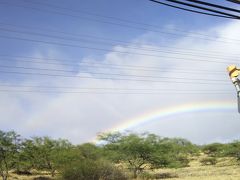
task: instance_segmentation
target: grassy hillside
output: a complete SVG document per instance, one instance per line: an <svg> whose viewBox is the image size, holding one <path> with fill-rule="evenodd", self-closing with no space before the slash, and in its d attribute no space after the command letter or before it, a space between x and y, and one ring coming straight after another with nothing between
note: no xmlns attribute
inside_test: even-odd
<svg viewBox="0 0 240 180"><path fill-rule="evenodd" d="M239 180L240 178L240 167L234 159L230 158L218 158L217 161L218 161L216 165L204 165L206 166L201 165L200 160L201 159L205 157L203 156L199 156L201 157L193 157L189 164L190 165L189 167L174 169L167 168L150 171L151 174L159 174L164 176L164 174L170 175L173 176L178 176L174 178L163 178L161 179L182 180L205 180L203 179L210 180ZM46 171L45 173L38 174L35 171L36 175L26 176L22 176L11 173L11 177L8 179L13 180L17 180L15 179L24 180L32 180L37 177L41 176L42 177L46 177L50 178L50 175L47 175ZM144 178L138 178L138 180L142 180ZM54 179L58 179L57 177Z"/></svg>
<svg viewBox="0 0 240 180"><path fill-rule="evenodd" d="M35 137L31 139L22 139L14 132L1 132L2 135L0 139L1 150L0 163L0 175L2 179L37 180L47 180L52 179L73 180L125 180L129 179L146 180L150 179L195 180L205 179L209 180L240 179L240 140L225 144L215 143L199 146L194 144L187 140L179 138L163 138L153 134L146 133L140 134L130 133L128 134L114 133L103 134L100 139L106 143L99 145L88 143L77 145L72 145L69 141L61 139L55 140L48 137Z"/></svg>
<svg viewBox="0 0 240 180"><path fill-rule="evenodd" d="M175 180L204 180L202 179L211 180L239 180L240 178L240 166L238 166L236 161L234 159L226 158L218 158L218 163L215 165L209 165L205 166L201 165L200 160L203 157L198 157L196 158L190 162L190 167L175 169L162 169L155 171L158 173L169 173L178 176L178 178L170 178L168 179Z"/></svg>

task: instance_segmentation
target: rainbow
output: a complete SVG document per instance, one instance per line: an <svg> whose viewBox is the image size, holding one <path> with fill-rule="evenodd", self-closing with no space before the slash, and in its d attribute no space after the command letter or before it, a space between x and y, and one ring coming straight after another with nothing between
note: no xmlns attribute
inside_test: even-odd
<svg viewBox="0 0 240 180"><path fill-rule="evenodd" d="M152 123L160 120L164 118L176 115L187 113L211 112L229 112L237 113L237 107L236 102L232 101L210 101L208 102L201 102L185 104L158 109L142 114L140 116L129 119L122 121L123 123L119 124L112 128L106 131L107 132L122 131L134 128L135 127L142 125L146 123Z"/></svg>
<svg viewBox="0 0 240 180"><path fill-rule="evenodd" d="M125 130L131 130L135 127L137 127L143 125L147 123L151 123L156 122L165 118L177 115L188 113L212 112L228 112L237 113L237 107L236 102L232 101L209 101L207 102L199 102L184 104L182 104L174 106L169 106L171 107L157 109L152 111L143 113L139 116L125 120L121 123L105 131L106 132L114 132L118 131L121 132ZM98 140L94 139L95 143Z"/></svg>

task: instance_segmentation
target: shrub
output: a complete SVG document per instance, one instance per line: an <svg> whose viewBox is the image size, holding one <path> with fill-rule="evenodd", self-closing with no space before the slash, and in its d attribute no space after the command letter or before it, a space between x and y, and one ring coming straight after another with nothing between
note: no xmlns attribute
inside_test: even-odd
<svg viewBox="0 0 240 180"><path fill-rule="evenodd" d="M203 165L215 165L217 163L217 159L213 157L206 157L208 158L204 158L200 160L200 163Z"/></svg>
<svg viewBox="0 0 240 180"><path fill-rule="evenodd" d="M37 177L32 180L53 180L51 178L47 177L39 176L41 177Z"/></svg>
<svg viewBox="0 0 240 180"><path fill-rule="evenodd" d="M217 157L222 155L224 149L224 145L219 143L212 143L214 144L209 144L204 146L202 150L203 152L209 156L213 157Z"/></svg>
<svg viewBox="0 0 240 180"><path fill-rule="evenodd" d="M178 178L178 175L173 173L169 173L168 172L164 173L161 173L155 174L155 179L165 179L174 178Z"/></svg>
<svg viewBox="0 0 240 180"><path fill-rule="evenodd" d="M12 172L15 174L20 175L25 175L29 176L33 174L29 171L25 170L17 170Z"/></svg>
<svg viewBox="0 0 240 180"><path fill-rule="evenodd" d="M177 156L174 160L171 161L173 162L171 162L169 167L173 168L177 168L188 167L189 166L189 162L190 162L188 158L187 157L183 155L181 155Z"/></svg>
<svg viewBox="0 0 240 180"><path fill-rule="evenodd" d="M155 178L154 174L151 174L147 172L142 172L139 176L140 179L144 180L148 180L155 179Z"/></svg>
<svg viewBox="0 0 240 180"><path fill-rule="evenodd" d="M64 168L62 172L62 176L64 180L87 180L85 179L97 180L101 179L102 180L125 180L127 179L123 172L122 172L109 162L99 160L95 161L87 159L80 162L75 162L69 165L67 166L69 167Z"/></svg>

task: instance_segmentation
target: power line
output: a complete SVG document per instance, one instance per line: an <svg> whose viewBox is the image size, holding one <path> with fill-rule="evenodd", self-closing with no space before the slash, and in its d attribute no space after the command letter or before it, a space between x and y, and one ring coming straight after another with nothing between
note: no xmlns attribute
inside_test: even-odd
<svg viewBox="0 0 240 180"><path fill-rule="evenodd" d="M198 94L205 95L217 95L222 94L220 95L228 94L230 93L214 92L215 93L207 92L177 92L179 93L173 92L175 93L171 92L100 92L94 91L96 92L84 91L50 91L32 90L14 90L4 89L0 89L0 92L11 93L46 93L51 94L49 93L58 94L102 94L111 95L118 94L135 95L159 95L164 94L162 95L171 94L172 96L175 95L180 95L184 94L191 95L200 95Z"/></svg>
<svg viewBox="0 0 240 180"><path fill-rule="evenodd" d="M240 4L240 1L238 0L226 0L234 3Z"/></svg>
<svg viewBox="0 0 240 180"><path fill-rule="evenodd" d="M113 52L122 54L135 55L143 56L163 58L172 58L167 60L176 60L176 59L185 61L202 62L210 62L214 63L227 64L232 63L228 61L223 61L205 60L198 60L189 58L173 57L163 56L150 54L140 53L136 53L123 51L115 50L100 48L85 46L76 45L63 43L48 41L38 40L25 38L17 37L6 36L0 35L0 38L11 39L17 40L26 41L37 43L57 45L61 46L70 47L76 47L84 49L89 49L99 51L109 52ZM234 63L236 62L231 62Z"/></svg>
<svg viewBox="0 0 240 180"><path fill-rule="evenodd" d="M5 57L12 58L16 59L17 58L35 60L44 60L48 62L32 61L28 61L30 60L24 61L26 60L21 60L21 62L35 63L38 64L56 65L63 66L75 67L78 66L85 67L89 68L89 67L105 69L110 69L131 70L142 71L159 72L170 71L165 68L163 68L155 66L143 66L139 65L123 64L104 63L94 62L80 62L74 63L72 60L68 59L48 58L29 57L27 56L14 56L4 55L0 55L0 57ZM174 70L175 70L186 73L197 73L195 72L204 73L208 72L215 73L222 73L222 71L217 71L215 70L211 71L204 69L190 69L178 68L174 68ZM71 63L56 63L56 61L66 61ZM0 61L7 61L7 59L0 59ZM75 61L79 61L77 60L75 59Z"/></svg>
<svg viewBox="0 0 240 180"><path fill-rule="evenodd" d="M239 20L240 18L240 16L239 16L232 14L217 10L212 9L205 7L193 4L180 1L176 0L164 0L166 1L178 4L181 4L182 5L191 7L203 10L215 13L218 13L215 15L219 15L220 14L219 18L221 16L225 18L230 18ZM156 0L149 0L154 2L156 3L160 2ZM209 14L207 15L213 16L213 14ZM201 12L197 12L195 13L199 13Z"/></svg>
<svg viewBox="0 0 240 180"><path fill-rule="evenodd" d="M84 71L82 70L77 73L87 73L93 75L98 75L115 76L131 77L144 78L162 79L172 79L169 77L162 76L158 76L140 75L125 74L115 73L110 73L98 72ZM27 67L11 66L6 66L0 65L0 67L15 68L19 69L32 70L41 70L54 71L58 71L72 73L76 73L76 71L62 70L56 69L38 68ZM173 79L187 80L202 81L206 81L223 82L228 82L228 81L216 79L205 79L182 77L174 77ZM75 77L80 77L78 76L72 76Z"/></svg>
<svg viewBox="0 0 240 180"><path fill-rule="evenodd" d="M208 83L209 81L201 79L203 80L201 81L207 81L205 82L200 82L194 81L196 80L189 82L191 81L177 81L161 80L155 80L149 79L151 80L143 79L136 79L120 78L102 77L91 76L75 75L69 75L57 74L39 73L20 72L16 72L10 71L12 72L6 71L2 71L1 69L0 73L11 74L28 75L42 76L57 77L72 78L89 79L94 79L98 80L100 79L118 81L125 81L142 82L160 83L164 82L165 83L170 83L193 84L202 84L217 85L228 84L226 80L226 84L225 81L224 81L220 83L211 81L215 83ZM171 78L167 78L165 79L169 79ZM175 77L174 79L176 79Z"/></svg>
<svg viewBox="0 0 240 180"><path fill-rule="evenodd" d="M88 40L79 38L75 38L59 36L46 34L33 32L29 31L24 31L14 30L6 28L1 28L0 26L0 31L12 32L17 33L31 35L37 35L37 36L53 38L64 40L80 42L87 42L97 44L101 44L101 45L105 44L107 45L116 46L117 44L103 42L99 42L94 40ZM173 51L167 50L169 51L158 49L154 49L138 47L139 46L136 46L130 45L126 47L129 49L131 49L140 50L152 52L159 52L168 53L170 52L172 54L186 55L191 56L196 56L196 54L186 53L179 52ZM218 57L212 56L199 54L198 57L205 57L213 59L219 58L217 59L226 59L222 57Z"/></svg>
<svg viewBox="0 0 240 180"><path fill-rule="evenodd" d="M206 2L197 0L184 0L187 1L200 4L209 6L217 8L226 10L235 12L240 13L240 10L232 8L231 8L224 6L216 4Z"/></svg>
<svg viewBox="0 0 240 180"><path fill-rule="evenodd" d="M44 9L40 9L35 7L30 7L19 5L9 3L5 2L0 2L0 4L4 4L12 6L18 7L35 10L37 11L51 13L60 15L65 16L69 16L69 17L85 19L89 21L93 21L106 24L114 25L123 27L127 28L136 29L147 31L155 32L164 34L176 36L182 35L184 34L179 34L167 32L165 31L161 31L157 29L151 29L143 27L138 27L127 24L123 24L114 22L106 21L98 19L94 19L86 17L78 16L79 15L74 15L57 11L52 11ZM212 41L215 39L211 38L201 38L202 39L210 41ZM226 42L217 40L219 41L217 42L231 43L233 42ZM196 39L196 36L191 35L187 35L190 37L195 37ZM201 37L197 37L199 38ZM238 39L237 41L239 41Z"/></svg>
<svg viewBox="0 0 240 180"><path fill-rule="evenodd" d="M23 26L19 26L12 24L8 23L4 23L0 22L0 25L4 25L11 26L19 28L38 30L38 31L40 30L50 33L48 32L58 33L66 35L68 35L76 37L81 37L88 38L96 40L97 39L105 41L114 42L118 43L119 46L119 43L124 45L128 45L131 43L129 42L117 39L113 39L109 38L100 37L92 35L86 34L70 33L65 31L61 31L57 30L47 29L40 27ZM187 52L195 53L196 52L204 52L200 54L202 54L206 51L205 50L197 49L188 49L176 47L175 46L174 49L181 50L187 50ZM222 52L212 51L208 51L207 55L211 54L218 55ZM158 45L158 47L170 48L172 49L173 47L171 46L162 45ZM154 46L151 44L145 44L143 45L150 46ZM158 48L152 48L150 49L156 50L160 49ZM135 45L134 46L139 48L139 46ZM236 56L239 56L239 54L236 54ZM130 42L132 43L130 44L136 44L134 43ZM227 39L232 40L234 39L229 39L229 38ZM228 38L223 38L226 39ZM236 40L239 41L240 41L240 40Z"/></svg>
<svg viewBox="0 0 240 180"><path fill-rule="evenodd" d="M172 91L176 92L176 90L177 89L164 88L158 89L160 88L125 88L107 87L86 87L68 86L54 86L36 85L23 85L5 84L0 84L0 87L8 87L13 88L11 87L18 88L31 88L48 89L66 89L83 90L105 90L122 91ZM186 89L178 89L177 91L180 92L184 92L188 91L193 92L226 92L226 90L222 90L216 89L217 90L210 89L212 90L194 89L190 89L192 90Z"/></svg>
<svg viewBox="0 0 240 180"><path fill-rule="evenodd" d="M174 5L167 3L161 2L157 0L148 0L153 2L156 3L170 7L186 11L191 12L193 12L199 14L208 15L210 16L224 18L233 19L233 18L228 16L220 15L209 13L204 12L195 10L189 9Z"/></svg>
<svg viewBox="0 0 240 180"><path fill-rule="evenodd" d="M104 18L111 19L115 20L132 24L140 25L144 26L153 27L158 29L162 27L150 24L128 20L116 17L109 16L105 16L98 14L93 13L80 10L77 10L60 6L57 6L49 3L43 2L35 2L24 0L22 1L27 2L33 4L38 4L43 5L48 7L52 7L56 9L60 9L65 10L76 12L83 14L90 15L92 16ZM211 38L213 37L205 34L193 32L191 31L175 29L176 28L172 28L170 29L179 32L185 33L189 33L206 37L211 37ZM223 37L221 39L235 40L237 39L225 38L227 37ZM234 9L234 10L239 11L239 10ZM238 39L237 41L239 41Z"/></svg>

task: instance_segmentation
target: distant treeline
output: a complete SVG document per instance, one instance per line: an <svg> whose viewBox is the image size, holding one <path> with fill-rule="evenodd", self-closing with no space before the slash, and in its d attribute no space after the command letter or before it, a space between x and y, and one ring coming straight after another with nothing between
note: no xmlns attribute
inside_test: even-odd
<svg viewBox="0 0 240 180"><path fill-rule="evenodd" d="M191 158L203 154L207 157L201 160L202 165L213 165L217 163L217 157L231 157L240 162L240 141L235 141L227 144L215 143L201 146L196 145L185 139L177 138L163 138L154 134L146 133L141 134L131 133L107 133L99 135L99 141L98 145L87 143L79 145L73 145L68 140L58 139L56 140L49 137L35 137L28 139L23 138L14 131L6 132L0 130L0 174L3 180L7 180L10 176L9 172L19 174L31 174L32 170L43 171L47 171L50 175L56 179L77 180L117 180L121 180L140 177L147 174L149 170L164 168L179 168L188 166Z"/></svg>

